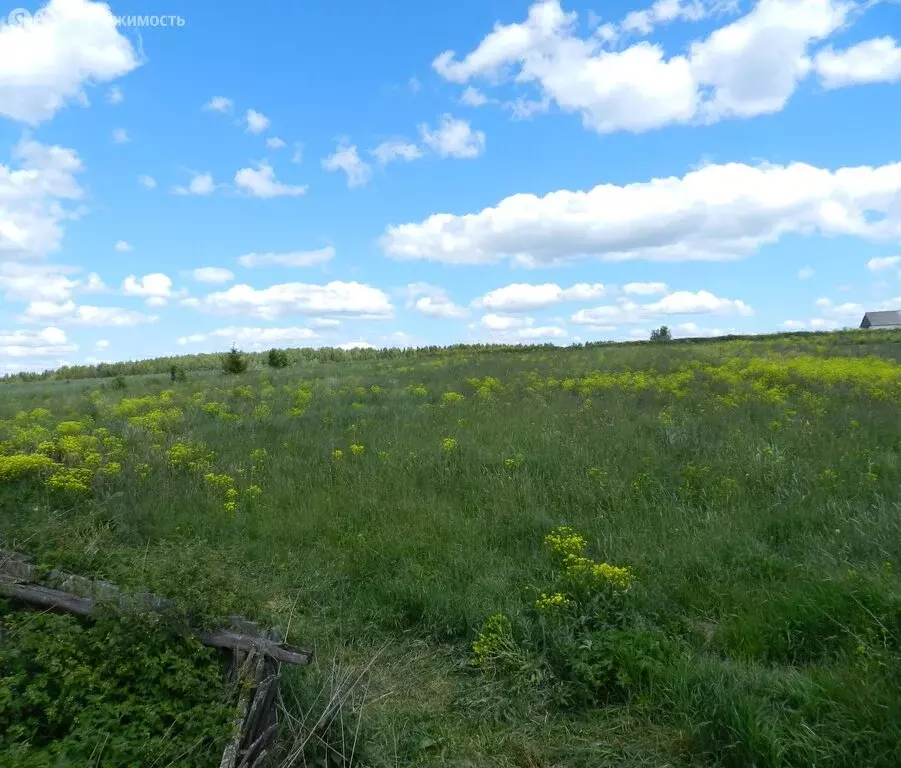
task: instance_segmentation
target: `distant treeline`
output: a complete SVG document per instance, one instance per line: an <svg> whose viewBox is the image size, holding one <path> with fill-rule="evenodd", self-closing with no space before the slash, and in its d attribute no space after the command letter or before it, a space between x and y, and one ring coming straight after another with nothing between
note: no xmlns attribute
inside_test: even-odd
<svg viewBox="0 0 901 768"><path fill-rule="evenodd" d="M456 353L466 355L503 352L526 352L540 350L553 352L604 346L614 344L625 346L652 343L644 340L621 342L597 341L561 346L548 343L531 345L479 344L374 349L370 348L295 348L285 349L289 365L313 365L323 363L341 363L372 360L415 359L439 356ZM173 366L185 371L221 370L223 353L204 353L191 355L171 356L142 360L67 366L38 373L26 372L3 375L0 381L68 380L171 373ZM847 329L840 331L822 331L814 332L792 331L763 335L730 335L714 337L680 338L664 342L673 345L713 344L734 341L774 342L809 344L847 345L901 343L901 330L868 330ZM244 353L251 367L266 367L268 350Z"/></svg>

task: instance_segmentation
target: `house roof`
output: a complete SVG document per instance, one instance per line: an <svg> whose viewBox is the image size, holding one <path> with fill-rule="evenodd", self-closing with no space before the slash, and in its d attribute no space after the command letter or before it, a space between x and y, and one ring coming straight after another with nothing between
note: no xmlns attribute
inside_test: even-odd
<svg viewBox="0 0 901 768"><path fill-rule="evenodd" d="M869 321L871 325L878 326L901 326L901 311L875 311L867 312L864 317Z"/></svg>

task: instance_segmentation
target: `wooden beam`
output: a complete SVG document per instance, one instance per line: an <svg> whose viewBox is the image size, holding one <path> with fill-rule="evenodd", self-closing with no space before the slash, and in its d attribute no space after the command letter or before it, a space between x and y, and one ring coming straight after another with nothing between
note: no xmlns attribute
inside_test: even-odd
<svg viewBox="0 0 901 768"><path fill-rule="evenodd" d="M36 571L26 555L0 550L0 593L7 596L44 609L89 617L95 613L96 601L92 597L82 596L32 583ZM280 642L276 642L263 635L255 624L240 617L230 617L235 629L220 628L213 631L192 631L193 635L207 646L235 651L248 651L255 649L277 662L300 665L309 664L313 652ZM51 574L54 582L113 600L121 609L133 602L145 608L163 610L172 603L149 594L131 598L119 592L117 588L106 582L93 582L82 577L56 571Z"/></svg>

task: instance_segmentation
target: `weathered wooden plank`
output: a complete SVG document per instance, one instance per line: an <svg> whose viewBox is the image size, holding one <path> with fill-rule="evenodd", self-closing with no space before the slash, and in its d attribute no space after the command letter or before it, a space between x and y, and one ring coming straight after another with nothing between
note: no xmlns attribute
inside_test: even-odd
<svg viewBox="0 0 901 768"><path fill-rule="evenodd" d="M211 632L195 631L191 633L205 645L222 649L247 651L257 649L274 660L283 663L304 665L310 662L311 652L285 644L276 644L264 638L239 634L223 629L218 629ZM48 610L60 611L86 617L93 616L96 607L95 602L89 598L73 596L69 593L41 586L0 579L0 593L5 595Z"/></svg>

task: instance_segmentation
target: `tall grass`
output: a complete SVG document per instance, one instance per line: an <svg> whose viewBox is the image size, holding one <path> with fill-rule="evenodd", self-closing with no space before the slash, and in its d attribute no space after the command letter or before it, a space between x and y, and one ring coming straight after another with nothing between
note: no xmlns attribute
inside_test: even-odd
<svg viewBox="0 0 901 768"><path fill-rule="evenodd" d="M463 348L407 359L381 358L252 371L234 378L207 371L173 384L164 376L129 377L124 392L97 380L6 384L0 407L0 456L47 454L59 468L0 472L0 530L13 544L52 564L174 597L187 609L222 616L237 612L288 628L292 642L314 645L321 656L360 670L385 646L371 670L354 752L360 764L625 765L901 765L901 586L896 567L901 556L900 367L895 335L837 334L708 344L481 351ZM548 584L553 568L541 540L560 524L580 531L596 560L632 566L634 609L679 648L670 662L619 700L587 711L535 704L527 694L468 665L472 642L487 616L500 612L525 623L531 603L524 588ZM60 423L75 421L83 438L61 453ZM52 480L86 468L84 489ZM91 444L101 428L116 440Z"/></svg>

